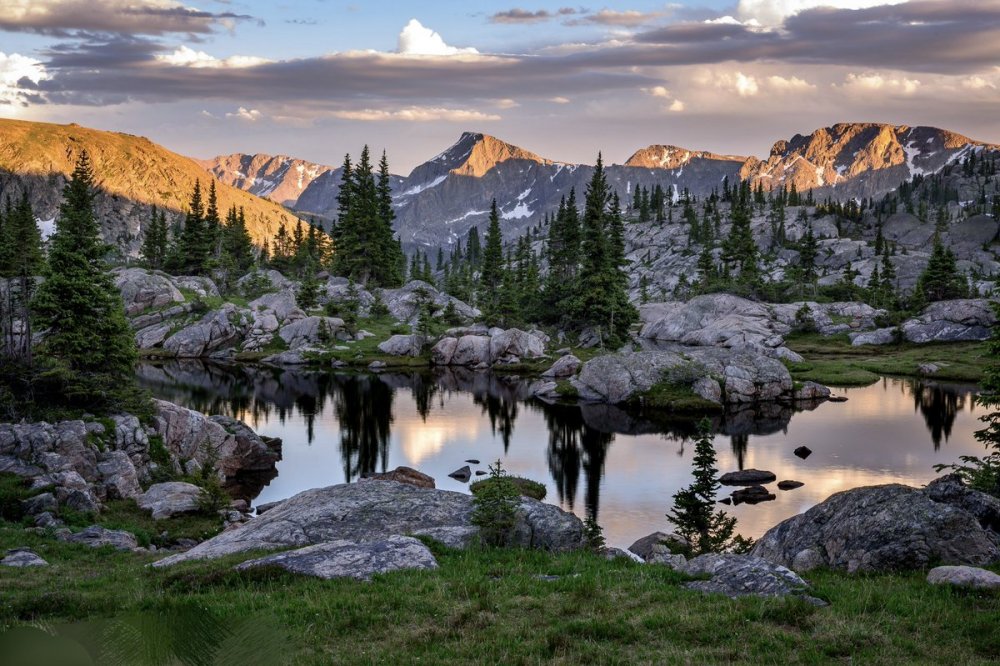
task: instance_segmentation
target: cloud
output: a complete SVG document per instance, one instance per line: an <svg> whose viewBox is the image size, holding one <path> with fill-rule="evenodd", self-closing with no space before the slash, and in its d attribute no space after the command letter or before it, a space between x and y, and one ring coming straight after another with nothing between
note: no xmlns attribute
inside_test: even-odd
<svg viewBox="0 0 1000 666"><path fill-rule="evenodd" d="M467 54L472 55L480 53L474 48L461 48L453 47L445 43L443 39L437 32L425 27L416 19L411 19L398 36L398 53L405 55L436 56L447 56Z"/></svg>
<svg viewBox="0 0 1000 666"><path fill-rule="evenodd" d="M532 11L519 8L515 8L508 10L498 12L489 17L489 22L503 24L518 24L537 23L547 21L560 16L567 16L577 14L579 10L569 7L564 7L555 11L541 10Z"/></svg>
<svg viewBox="0 0 1000 666"><path fill-rule="evenodd" d="M498 108L503 109L509 109L519 107L520 105L516 100L508 98L504 98L496 101L495 103Z"/></svg>
<svg viewBox="0 0 1000 666"><path fill-rule="evenodd" d="M922 84L919 80L902 77L893 77L874 72L849 73L840 87L847 91L863 94L869 94L873 92L884 92L905 95L912 95L918 91Z"/></svg>
<svg viewBox="0 0 1000 666"><path fill-rule="evenodd" d="M263 118L263 114L258 109L248 109L241 106L236 112L224 114L226 118L235 119L248 122L255 122Z"/></svg>
<svg viewBox="0 0 1000 666"><path fill-rule="evenodd" d="M26 96L32 94L29 91L42 81L47 80L50 76L40 61L17 53L7 54L0 51L0 109L12 105L24 105Z"/></svg>
<svg viewBox="0 0 1000 666"><path fill-rule="evenodd" d="M750 22L760 25L775 27L781 26L787 18L806 10L821 7L856 10L880 6L886 6L904 3L908 0L739 0L737 7L737 15L743 24Z"/></svg>
<svg viewBox="0 0 1000 666"><path fill-rule="evenodd" d="M742 97L751 97L757 95L760 90L760 84L755 76L745 74L740 71L735 72L723 71L706 71L694 78L695 82L705 87L712 87L734 93Z"/></svg>
<svg viewBox="0 0 1000 666"><path fill-rule="evenodd" d="M382 121L427 122L441 121L452 122L469 122L492 121L501 120L500 116L472 110L422 107L410 107L392 111L377 109L341 110L330 112L331 116L344 120L381 122Z"/></svg>
<svg viewBox="0 0 1000 666"><path fill-rule="evenodd" d="M965 78L961 82L962 87L971 90L997 89L997 84L981 76L976 75Z"/></svg>
<svg viewBox="0 0 1000 666"><path fill-rule="evenodd" d="M654 86L650 88L643 88L642 91L654 97L667 98L672 96L669 90L663 86Z"/></svg>
<svg viewBox="0 0 1000 666"><path fill-rule="evenodd" d="M816 86L803 79L794 76L786 77L773 75L768 77L764 80L767 87L771 90L775 92L800 93L815 90Z"/></svg>
<svg viewBox="0 0 1000 666"><path fill-rule="evenodd" d="M199 68L205 67L222 68L239 68L252 67L271 62L270 60L253 56L231 56L224 59L219 59L202 51L196 51L186 46L182 45L173 52L165 54L158 54L154 57L159 61L169 65Z"/></svg>
<svg viewBox="0 0 1000 666"><path fill-rule="evenodd" d="M4 0L0 5L0 31L25 32L64 37L83 32L114 33L138 35L162 35L172 33L208 34L219 28L231 28L236 22L250 20L254 17L228 12L214 13L191 8L172 0Z"/></svg>
<svg viewBox="0 0 1000 666"><path fill-rule="evenodd" d="M572 101L565 97L559 96L555 96L557 97L552 97L548 99L549 102L557 104L568 104Z"/></svg>
<svg viewBox="0 0 1000 666"><path fill-rule="evenodd" d="M685 104L681 100L675 99L667 108L668 111L673 112L683 112L685 109Z"/></svg>
<svg viewBox="0 0 1000 666"><path fill-rule="evenodd" d="M568 21L566 25L578 25L595 24L607 26L628 27L637 27L662 16L662 12L642 12L635 10L621 10L603 9L595 13L587 15L581 18Z"/></svg>

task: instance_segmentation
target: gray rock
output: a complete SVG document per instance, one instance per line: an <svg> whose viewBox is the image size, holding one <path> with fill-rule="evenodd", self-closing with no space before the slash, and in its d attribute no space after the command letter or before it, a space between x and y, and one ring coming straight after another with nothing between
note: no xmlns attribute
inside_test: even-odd
<svg viewBox="0 0 1000 666"><path fill-rule="evenodd" d="M803 594L808 588L807 583L787 568L750 555L726 554L706 554L694 558L685 565L682 572L692 576L711 576L709 580L686 583L685 587L707 593L723 594L731 598L746 596L756 596L773 597Z"/></svg>
<svg viewBox="0 0 1000 666"><path fill-rule="evenodd" d="M490 352L491 338L477 335L466 335L456 339L448 337L441 339L432 349L432 364L441 365L475 366L481 364L488 364L492 361Z"/></svg>
<svg viewBox="0 0 1000 666"><path fill-rule="evenodd" d="M542 373L542 377L560 379L572 376L576 374L582 364L579 358L571 354L567 354L560 357L549 369Z"/></svg>
<svg viewBox="0 0 1000 666"><path fill-rule="evenodd" d="M776 500L776 496L761 485L753 485L748 487L739 489L733 492L731 496L734 505L747 504L755 505L763 502Z"/></svg>
<svg viewBox="0 0 1000 666"><path fill-rule="evenodd" d="M93 548L109 546L119 550L131 550L139 547L136 537L129 532L117 530L111 530L95 525L87 528L77 533L64 532L56 536L62 541L83 544Z"/></svg>
<svg viewBox="0 0 1000 666"><path fill-rule="evenodd" d="M917 317L904 322L901 328L906 341L915 343L972 341L989 339L991 327L996 319L989 300L984 299L964 299L932 303Z"/></svg>
<svg viewBox="0 0 1000 666"><path fill-rule="evenodd" d="M689 544L685 538L673 533L655 532L637 540L627 549L644 561L649 561L656 556L669 555L672 551L686 548Z"/></svg>
<svg viewBox="0 0 1000 666"><path fill-rule="evenodd" d="M184 561L216 558L240 552L305 546L337 540L364 541L380 540L392 535L412 534L433 528L472 528L472 497L464 493L422 488L390 481L344 484L306 491L280 503L255 519L226 531L186 552L157 562L154 566L167 566ZM572 550L583 546L583 526L579 519L555 506L522 497L514 537L514 545L529 546L552 551Z"/></svg>
<svg viewBox="0 0 1000 666"><path fill-rule="evenodd" d="M793 480L785 480L778 482L777 487L781 490L785 490L785 491L799 488L804 486L805 484L801 482Z"/></svg>
<svg viewBox="0 0 1000 666"><path fill-rule="evenodd" d="M423 335L413 335L393 335L387 340L378 345L378 349L383 353L393 356L400 356L419 357L422 353L427 340Z"/></svg>
<svg viewBox="0 0 1000 666"><path fill-rule="evenodd" d="M857 488L837 493L804 513L785 520L768 531L754 546L752 554L799 571L825 566L850 572L899 570L923 568L932 563L982 565L997 561L1000 553L995 534L984 530L974 515L948 503L935 501L925 491L897 484Z"/></svg>
<svg viewBox="0 0 1000 666"><path fill-rule="evenodd" d="M167 482L152 485L147 491L138 497L136 501L139 507L150 512L153 518L157 520L170 518L175 515L195 512L199 510L204 492L200 487L184 482Z"/></svg>
<svg viewBox="0 0 1000 666"><path fill-rule="evenodd" d="M929 584L942 584L979 589L1000 589L1000 575L981 568L966 566L939 566L928 571L927 580Z"/></svg>
<svg viewBox="0 0 1000 666"><path fill-rule="evenodd" d="M776 480L776 476L773 472L754 469L746 469L727 473L722 475L719 480L724 485L752 485L772 482Z"/></svg>
<svg viewBox="0 0 1000 666"><path fill-rule="evenodd" d="M305 349L300 349L296 350L288 350L267 356L260 361L266 364L280 366L288 366L305 365L309 363L309 359L304 355Z"/></svg>
<svg viewBox="0 0 1000 666"><path fill-rule="evenodd" d="M298 307L295 294L290 288L282 288L281 291L262 295L249 303L250 309L255 312L266 312L271 314L279 326L305 317L305 313Z"/></svg>
<svg viewBox="0 0 1000 666"><path fill-rule="evenodd" d="M237 566L238 571L265 566L277 566L294 573L325 579L346 578L369 580L375 575L394 571L412 569L429 570L438 568L437 562L428 548L417 539L406 536L393 535L382 540L363 542L338 540L305 547L300 549L284 552L245 562Z"/></svg>
<svg viewBox="0 0 1000 666"><path fill-rule="evenodd" d="M262 277L269 284L271 289L279 290L289 288L295 285L293 282L285 277L277 270L270 269L268 270L260 270L249 273L237 280L237 287L244 289L248 283L258 276Z"/></svg>
<svg viewBox="0 0 1000 666"><path fill-rule="evenodd" d="M367 365L369 370L382 370L386 368L387 364L382 361L373 361Z"/></svg>
<svg viewBox="0 0 1000 666"><path fill-rule="evenodd" d="M31 516L35 516L47 512L53 512L58 510L58 502L54 494L50 492L46 492L27 499L22 502L22 508L25 514Z"/></svg>
<svg viewBox="0 0 1000 666"><path fill-rule="evenodd" d="M451 303L459 316L467 320L472 320L481 316L481 311L447 294L424 282L417 280L409 283L398 289L381 289L382 300L392 316L398 321L412 324L417 320L422 300L426 298L431 301L436 311L442 311Z"/></svg>
<svg viewBox="0 0 1000 666"><path fill-rule="evenodd" d="M108 499L127 499L135 497L141 493L138 474L131 457L126 451L118 450L102 453L97 464L97 469L99 476L99 483L103 486L104 496Z"/></svg>
<svg viewBox="0 0 1000 666"><path fill-rule="evenodd" d="M173 303L180 303L184 301L184 297L174 284L163 274L149 272L141 268L126 268L115 271L114 276L115 285L121 294L124 303L126 315L130 317L137 315L148 309L156 309L165 307Z"/></svg>
<svg viewBox="0 0 1000 666"><path fill-rule="evenodd" d="M166 339L173 327L170 323L162 323L143 328L135 333L136 346L140 349L152 349L161 345Z"/></svg>
<svg viewBox="0 0 1000 666"><path fill-rule="evenodd" d="M173 282L178 288L193 292L198 298L218 298L221 294L216 284L210 278L202 276L177 276L172 278Z"/></svg>
<svg viewBox="0 0 1000 666"><path fill-rule="evenodd" d="M450 477L463 482L468 482L472 475L472 469L467 465L456 470L448 475Z"/></svg>
<svg viewBox="0 0 1000 666"><path fill-rule="evenodd" d="M718 381L710 377L702 377L694 382L692 386L692 391L701 398L719 404L723 404L723 395L722 388Z"/></svg>
<svg viewBox="0 0 1000 666"><path fill-rule="evenodd" d="M478 527L470 526L461 526L457 527L435 527L416 530L412 532L413 536L430 538L450 548L461 550L471 547L480 543Z"/></svg>
<svg viewBox="0 0 1000 666"><path fill-rule="evenodd" d="M8 550L6 555L0 562L0 566L20 568L48 566L48 562L31 550L26 548L19 548Z"/></svg>
<svg viewBox="0 0 1000 666"><path fill-rule="evenodd" d="M228 346L238 345L242 338L242 313L232 304L226 303L218 310L207 313L200 321L184 328L168 338L163 343L163 350L172 353L179 358L197 358L207 356L211 353Z"/></svg>
<svg viewBox="0 0 1000 666"><path fill-rule="evenodd" d="M873 345L885 345L892 344L896 341L897 329L893 328L884 328L873 331L856 333L849 334L852 346Z"/></svg>
<svg viewBox="0 0 1000 666"><path fill-rule="evenodd" d="M344 328L344 320L332 317L309 316L294 321L285 325L279 330L278 335L288 345L289 349L294 350L325 344L334 339Z"/></svg>
<svg viewBox="0 0 1000 666"><path fill-rule="evenodd" d="M490 339L490 360L493 364L519 360L525 358L537 358L545 354L545 348L543 340L536 336L521 330L512 328L493 335Z"/></svg>
<svg viewBox="0 0 1000 666"><path fill-rule="evenodd" d="M995 533L1000 534L1000 499L979 491L968 488L957 474L948 474L931 481L923 491L932 501L940 502L954 506L974 516L981 526Z"/></svg>
<svg viewBox="0 0 1000 666"><path fill-rule="evenodd" d="M830 397L832 391L827 387L811 381L806 381L800 387L795 390L793 397L796 401L807 401L824 400Z"/></svg>
<svg viewBox="0 0 1000 666"><path fill-rule="evenodd" d="M395 469L388 472L370 474L364 478L368 480L392 481L409 484L418 487L435 489L435 481L433 477L406 466L400 466Z"/></svg>

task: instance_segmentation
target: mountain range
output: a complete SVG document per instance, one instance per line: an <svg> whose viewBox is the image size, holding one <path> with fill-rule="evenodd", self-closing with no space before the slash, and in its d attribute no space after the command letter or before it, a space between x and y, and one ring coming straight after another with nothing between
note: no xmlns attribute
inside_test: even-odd
<svg viewBox="0 0 1000 666"><path fill-rule="evenodd" d="M793 186L800 192L813 191L815 197L856 198L882 195L915 175L934 173L986 144L947 130L871 123L844 123L776 142L767 158L717 154L669 145L653 145L636 151L623 165L606 165L609 182L627 204L636 187L653 188L657 183L675 197L685 188L697 195L708 194L727 178L733 183L742 178L767 189ZM492 199L496 198L505 231L511 236L536 223L575 187L580 199L593 172L593 165L570 164L549 159L486 134L465 132L453 146L394 181L397 227L405 246L444 246L465 235L474 224L484 229ZM333 217L340 185L340 169L279 156L234 154L204 162L222 182L277 200L298 212L328 218Z"/></svg>
<svg viewBox="0 0 1000 666"><path fill-rule="evenodd" d="M43 226L56 216L62 187L81 149L86 148L93 158L100 188L97 205L107 239L129 253L136 253L152 204L166 209L173 220L180 220L195 180L216 177L220 207L244 206L252 236L259 242L272 236L280 224L293 225L297 217L333 219L342 169L282 155L236 153L203 161L184 157L141 137L80 127L0 119L0 197L27 190ZM799 192L813 190L815 197L854 198L882 195L915 175L933 174L987 144L943 129L870 123L844 123L776 142L765 160L750 156L724 155L658 143L637 151L623 165L606 165L608 180L627 205L637 187L662 187L675 198L686 188L696 195L707 195L727 178L731 184L742 178L769 188L794 185ZM557 208L560 199L575 187L580 203L594 166L555 161L483 133L466 132L449 148L413 169L407 176L392 176L397 229L406 248L446 246L465 235L473 225L484 231L492 199L496 198L505 234L513 238Z"/></svg>

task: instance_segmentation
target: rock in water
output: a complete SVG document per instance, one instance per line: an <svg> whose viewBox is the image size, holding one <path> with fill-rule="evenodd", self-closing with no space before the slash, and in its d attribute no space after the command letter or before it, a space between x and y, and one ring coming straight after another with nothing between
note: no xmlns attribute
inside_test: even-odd
<svg viewBox="0 0 1000 666"><path fill-rule="evenodd" d="M745 503L753 505L767 501L773 501L777 497L761 485L755 485L737 490L732 493L733 504L737 505Z"/></svg>
<svg viewBox="0 0 1000 666"><path fill-rule="evenodd" d="M30 549L24 548L18 548L16 549L8 550L6 555L0 562L0 566L5 566L19 568L49 566L47 562Z"/></svg>
<svg viewBox="0 0 1000 666"><path fill-rule="evenodd" d="M190 560L211 559L242 552L306 546L340 540L357 541L378 541L393 535L424 534L438 538L428 530L440 528L472 528L473 498L468 494L436 489L419 488L403 483L386 481L344 484L306 491L280 503L255 519L224 532L184 553L171 556L154 564L159 567ZM521 497L513 544L553 551L565 551L580 548L584 543L582 522L574 515L552 505Z"/></svg>
<svg viewBox="0 0 1000 666"><path fill-rule="evenodd" d="M422 488L435 488L435 481L433 477L406 466L400 466L389 472L371 474L363 478L371 480L394 481L411 485Z"/></svg>
<svg viewBox="0 0 1000 666"><path fill-rule="evenodd" d="M472 475L472 469L467 465L449 474L448 476L462 482L468 482Z"/></svg>
<svg viewBox="0 0 1000 666"><path fill-rule="evenodd" d="M776 475L772 472L753 469L747 469L723 474L720 478L720 483L727 485L753 485L772 482L776 480Z"/></svg>
<svg viewBox="0 0 1000 666"><path fill-rule="evenodd" d="M291 572L325 579L342 578L352 578L360 580L370 580L373 575L408 569L435 569L439 565L430 550L420 541L412 537L393 535L383 540L364 542L338 540L280 553L245 562L237 566L238 571L265 566L278 566Z"/></svg>
<svg viewBox="0 0 1000 666"><path fill-rule="evenodd" d="M1000 589L1000 576L990 571L976 567L962 566L940 566L930 570L927 577L928 584L946 584L977 589Z"/></svg>
<svg viewBox="0 0 1000 666"><path fill-rule="evenodd" d="M936 501L926 491L897 484L857 488L837 493L804 513L785 520L765 533L753 548L752 554L798 571L805 571L822 566L855 572L921 569L933 563L968 565L982 565L1000 560L997 535L984 529L974 514L952 504Z"/></svg>
<svg viewBox="0 0 1000 666"><path fill-rule="evenodd" d="M152 517L157 520L164 519L180 514L197 512L201 505L202 489L192 484L184 482L167 482L152 485L145 493L136 498L136 502L140 508L151 512Z"/></svg>
<svg viewBox="0 0 1000 666"><path fill-rule="evenodd" d="M798 481L792 480L784 480L776 484L780 490L789 490L796 489L800 487L804 486L804 483Z"/></svg>
<svg viewBox="0 0 1000 666"><path fill-rule="evenodd" d="M801 459L806 459L812 454L812 450L805 446L799 446L793 451L794 455L795 455Z"/></svg>

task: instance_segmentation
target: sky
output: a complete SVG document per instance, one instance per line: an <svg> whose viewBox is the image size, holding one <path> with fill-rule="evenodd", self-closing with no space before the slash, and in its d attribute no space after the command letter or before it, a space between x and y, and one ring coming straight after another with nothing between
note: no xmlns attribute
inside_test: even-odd
<svg viewBox="0 0 1000 666"><path fill-rule="evenodd" d="M404 174L453 144L464 131L482 131L557 161L592 163L600 150L607 161L619 163L647 144L668 144L729 154L766 156L774 142L842 121L940 126L980 140L1000 143L1000 0L698 0L571 4L568 0L503 2L308 0L263 3L228 0L1 0L0 5L0 116L81 125L147 136L174 151L199 158L235 152L284 154L334 166L366 144L387 152L393 172Z"/></svg>

